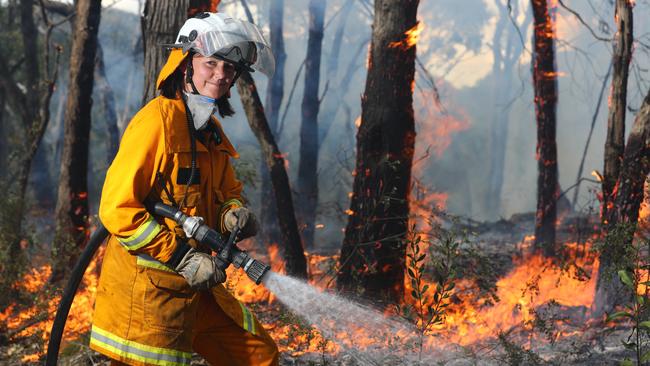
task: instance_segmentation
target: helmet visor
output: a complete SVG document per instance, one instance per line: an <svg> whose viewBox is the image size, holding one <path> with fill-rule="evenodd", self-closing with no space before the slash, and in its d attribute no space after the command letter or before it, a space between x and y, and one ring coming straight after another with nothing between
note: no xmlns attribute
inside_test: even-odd
<svg viewBox="0 0 650 366"><path fill-rule="evenodd" d="M249 59L244 61L249 64L252 69L263 73L270 78L273 75L275 67L275 61L270 47L264 37L260 29L255 25L250 23L237 20L232 20L238 24L229 24L228 30L213 30L200 34L191 42L182 46L184 50L192 49L204 56L208 57L218 53L223 53L228 54L233 47L251 42L255 44L256 48L256 54L252 53Z"/></svg>

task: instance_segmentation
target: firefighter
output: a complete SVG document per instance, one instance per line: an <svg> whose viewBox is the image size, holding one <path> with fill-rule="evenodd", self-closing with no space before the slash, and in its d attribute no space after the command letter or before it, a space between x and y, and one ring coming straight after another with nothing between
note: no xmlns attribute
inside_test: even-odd
<svg viewBox="0 0 650 366"><path fill-rule="evenodd" d="M241 72L258 70L270 76L273 71L273 56L260 30L254 24L234 19L222 13L202 13L185 22L157 81L161 95L144 106L132 119L123 135L119 150L106 175L99 211L100 219L110 234L98 286L89 347L112 359L113 365L190 365L192 351L199 353L212 365L278 365L278 348L252 313L223 287L226 277L217 258L199 244L188 238L171 220L153 216L145 209L145 202L157 200L180 208L184 213L202 217L206 223L226 235L238 226L241 239L255 235L257 226L253 213L245 206L241 196L242 184L236 178L229 159L239 157L214 115L217 111L223 118L234 113L228 101L230 89Z"/></svg>

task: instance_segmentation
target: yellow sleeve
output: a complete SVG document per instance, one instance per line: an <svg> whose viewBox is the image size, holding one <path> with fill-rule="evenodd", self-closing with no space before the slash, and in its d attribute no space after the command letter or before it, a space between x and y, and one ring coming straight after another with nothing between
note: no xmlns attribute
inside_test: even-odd
<svg viewBox="0 0 650 366"><path fill-rule="evenodd" d="M229 156L226 160L224 167L222 183L220 189L224 196L224 202L221 206L219 215L220 229L222 233L228 232L225 228L224 221L225 214L231 209L237 207L243 207L244 203L241 194L244 185L238 180L236 179L234 170L230 161Z"/></svg>
<svg viewBox="0 0 650 366"><path fill-rule="evenodd" d="M99 210L99 216L104 226L129 252L146 254L162 262L168 261L176 248L176 237L166 226L159 224L155 218L146 211L143 203L155 183L156 173L165 166L168 158L165 151L164 127L157 109L151 107L141 110L130 123L122 138L118 152L107 173L103 188Z"/></svg>

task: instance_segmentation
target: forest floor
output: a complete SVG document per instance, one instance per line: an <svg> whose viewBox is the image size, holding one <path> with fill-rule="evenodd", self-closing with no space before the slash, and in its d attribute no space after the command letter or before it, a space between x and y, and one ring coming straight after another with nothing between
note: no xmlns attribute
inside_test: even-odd
<svg viewBox="0 0 650 366"><path fill-rule="evenodd" d="M420 355L413 343L381 348L352 347L348 346L332 347L336 340L325 340L310 327L292 315L277 301L262 300L249 305L277 342L281 351L280 365L471 365L617 365L627 358L635 361L635 353L623 346L623 341L629 341L633 331L629 323L616 324L590 319L588 305L573 304L564 305L561 299L563 295L553 291L545 295L544 275L557 273L547 264L534 264L533 258L526 256L534 226L534 214L521 214L499 222L481 223L466 223L474 234L473 246L494 278L484 278L481 287L493 288L493 302L465 303L462 283L457 288L459 295L453 297L448 317L469 317L468 312L475 312L480 320L428 329L423 339L426 345ZM11 325L8 319L0 321L0 365L43 364L44 332L21 333L16 331L17 327L31 328L29 320L23 320L21 326ZM589 258L588 245L597 227L597 217L573 214L563 218L558 230L558 241L574 248L582 248L582 255ZM108 359L87 348L87 332L79 340L66 344L60 358L60 365L109 365ZM564 286L577 297L585 290L580 286L595 281L588 274L590 264L586 264L585 276L576 282L564 283L565 279L551 277L558 287ZM507 304L508 295L495 290L504 285L507 279L520 283L518 298L514 304ZM512 323L504 324L493 310L503 304ZM528 277L536 277L536 281L512 278L517 269L523 269ZM336 255L336 250L319 252L320 257ZM207 365L197 354L192 365ZM641 345L647 349L650 339L640 338ZM576 263L562 263L562 268L569 268ZM562 276L572 271L562 269L557 276ZM39 317L33 316L31 322L39 325ZM475 262L467 262L465 266L477 266ZM484 298L491 296L480 290Z"/></svg>

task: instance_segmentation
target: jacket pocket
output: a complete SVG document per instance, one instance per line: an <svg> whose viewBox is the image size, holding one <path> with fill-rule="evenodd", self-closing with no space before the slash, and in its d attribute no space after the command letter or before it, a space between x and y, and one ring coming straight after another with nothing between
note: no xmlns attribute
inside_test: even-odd
<svg viewBox="0 0 650 366"><path fill-rule="evenodd" d="M176 332L190 331L194 325L196 309L198 297L197 293L190 288L184 278L174 273L168 273L152 270L145 270L146 278L147 282L144 299L144 316L146 325L156 329L167 331Z"/></svg>
<svg viewBox="0 0 650 366"><path fill-rule="evenodd" d="M197 187L190 187L187 191L187 195L185 195L185 187L179 187L178 193L173 196L179 206L185 196L185 203L184 208L192 209L198 205L201 199L201 193Z"/></svg>

